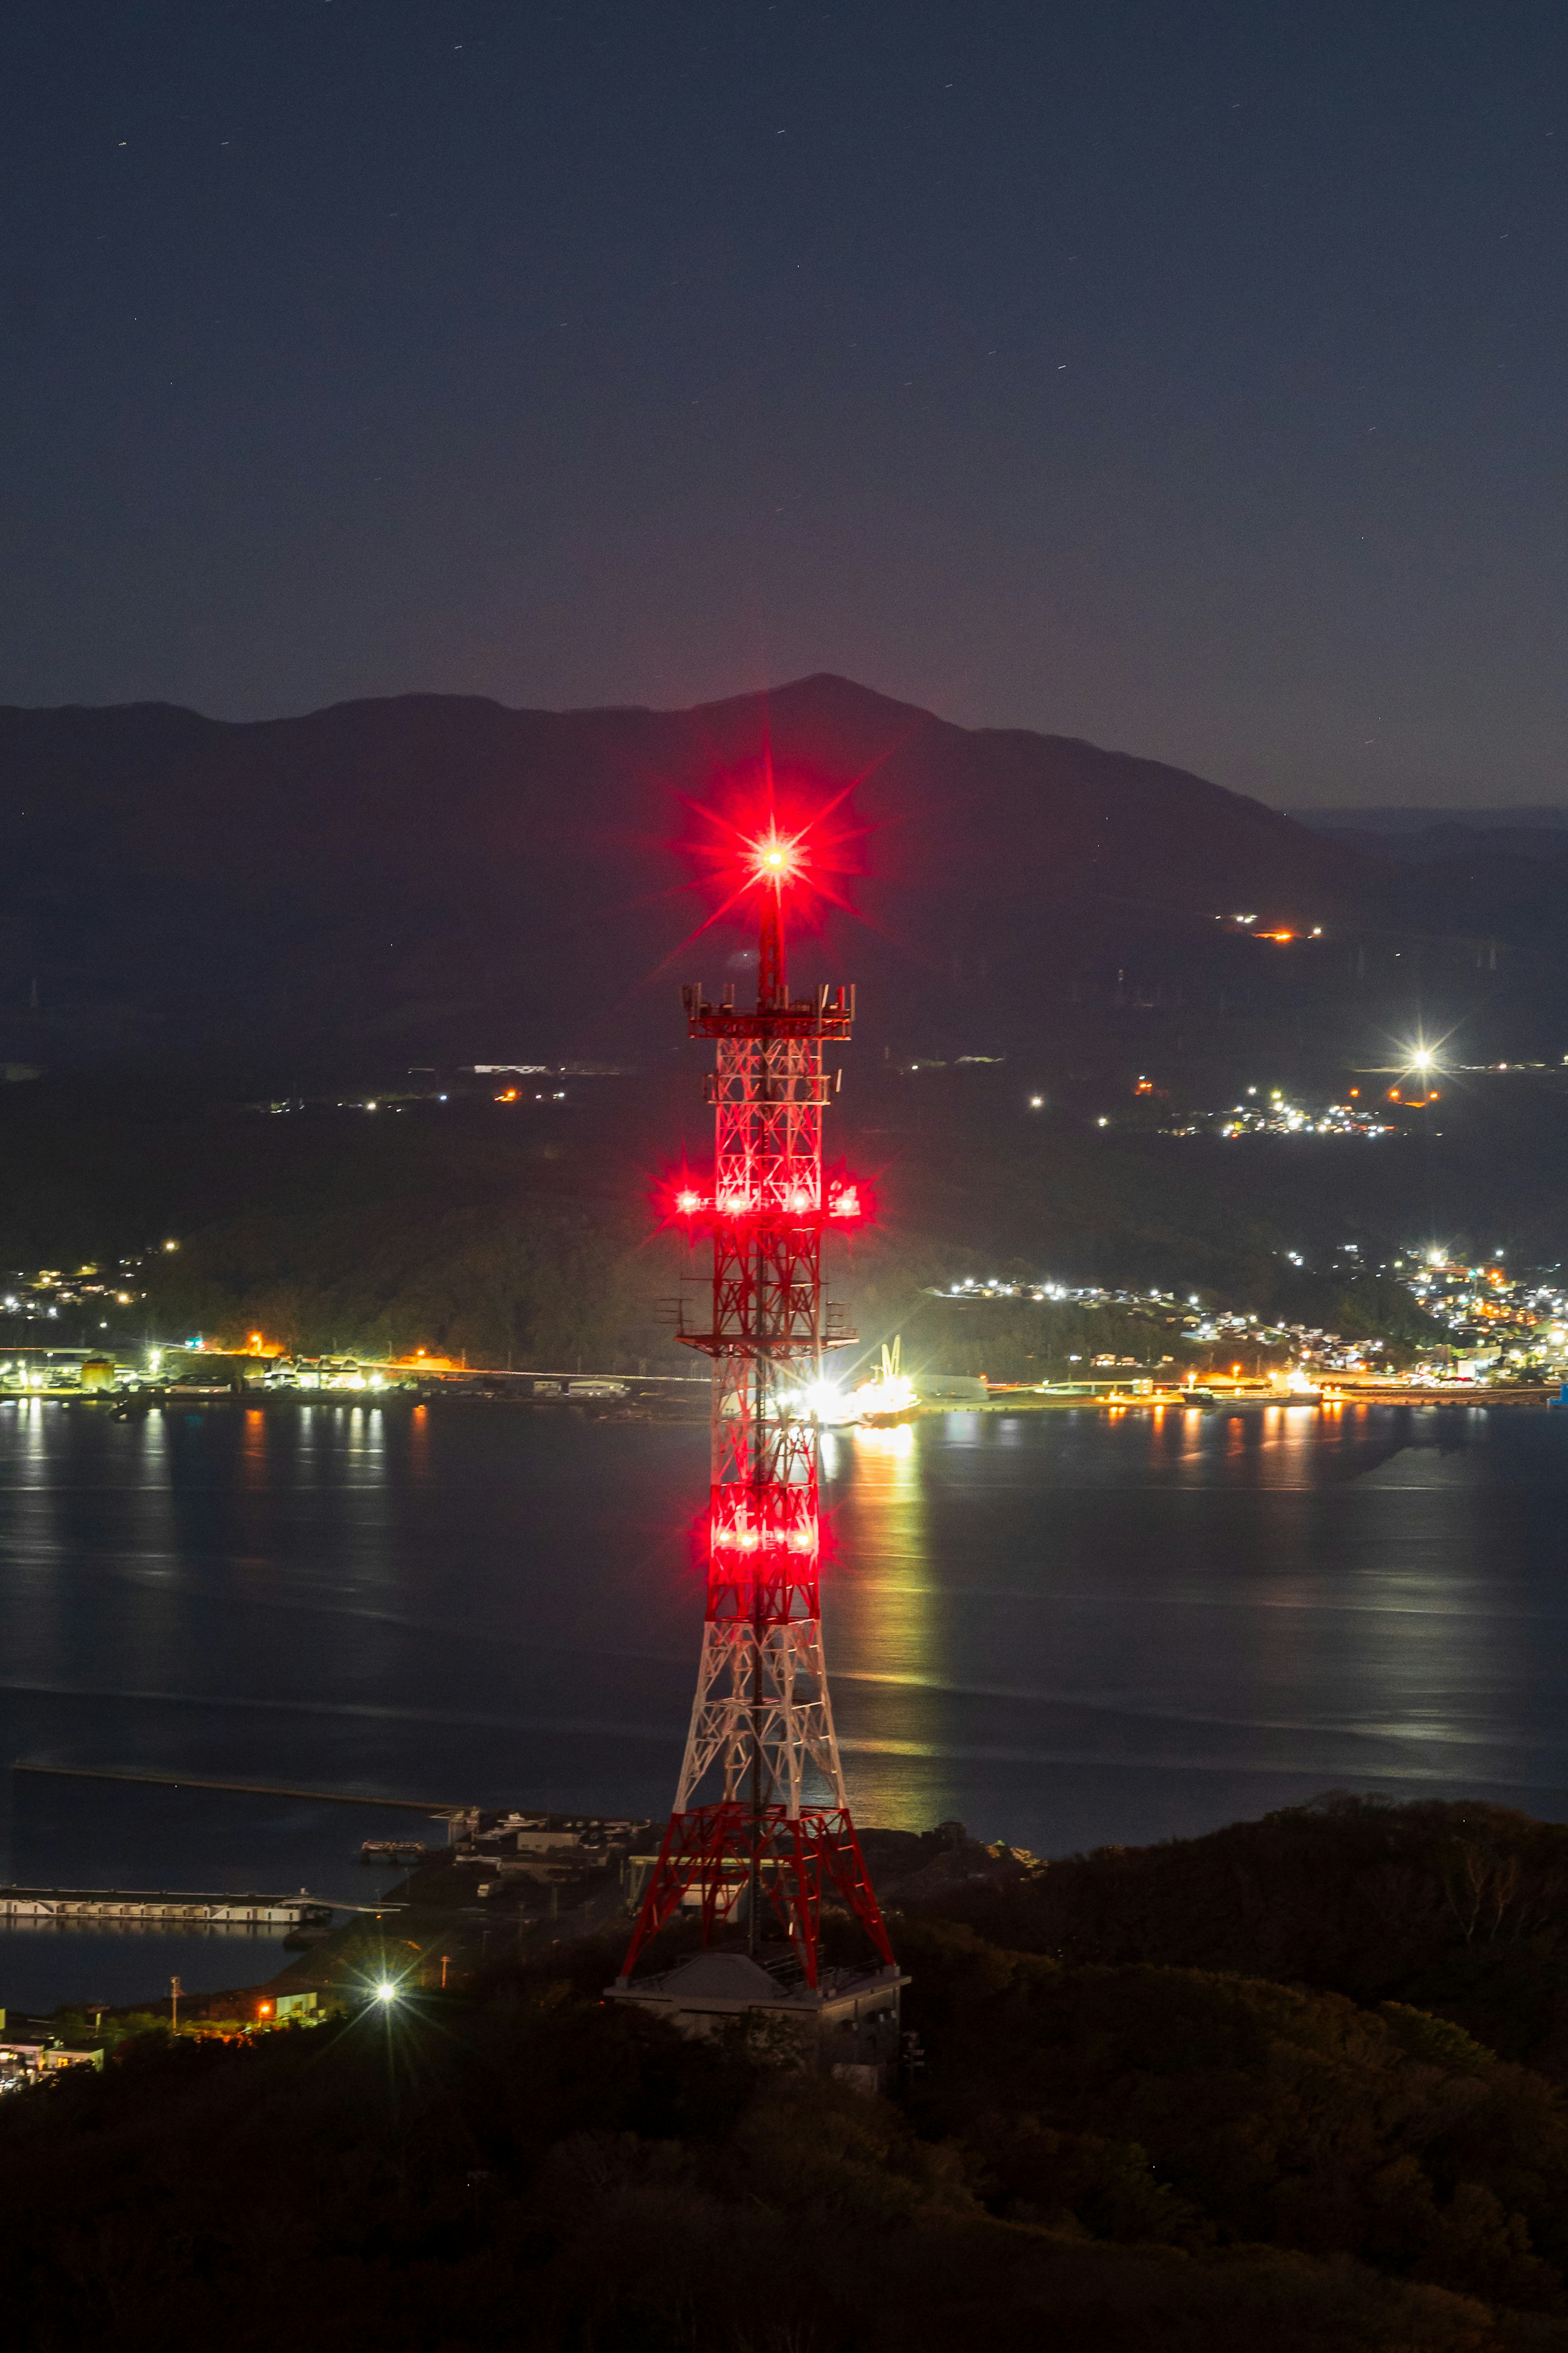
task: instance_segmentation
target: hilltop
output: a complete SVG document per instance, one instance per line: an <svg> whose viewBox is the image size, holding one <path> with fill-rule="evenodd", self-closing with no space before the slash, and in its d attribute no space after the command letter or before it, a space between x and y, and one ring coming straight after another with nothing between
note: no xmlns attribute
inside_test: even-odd
<svg viewBox="0 0 1568 2353"><path fill-rule="evenodd" d="M317 2028L171 2045L165 2030L121 2042L104 2067L5 2102L0 2116L0 2188L11 2229L0 2311L20 2342L59 2347L107 2335L126 2350L326 2342L369 2353L458 2353L498 2344L730 2353L767 2343L918 2353L978 2338L1014 2353L1047 2342L1085 2353L1560 2353L1568 2341L1568 2124L1562 2095L1560 1910L1567 1831L1493 1808L1331 1800L1194 1840L1037 1867L963 1834L870 1832L922 2054L894 2101L776 2065L744 2042L684 2044L665 2023L601 2000L620 1938L532 1947L443 1992L413 1974L391 2015L363 1990L408 1964L406 1945L366 1952L345 2013ZM853 1933L847 1918L825 1922L830 1946Z"/></svg>

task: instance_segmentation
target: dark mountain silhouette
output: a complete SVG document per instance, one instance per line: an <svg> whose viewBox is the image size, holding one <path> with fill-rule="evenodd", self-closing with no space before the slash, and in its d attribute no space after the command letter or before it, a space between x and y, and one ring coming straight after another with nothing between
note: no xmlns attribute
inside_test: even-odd
<svg viewBox="0 0 1568 2353"><path fill-rule="evenodd" d="M1377 987L1379 943L1422 925L1428 901L1448 934L1466 911L1447 868L1401 869L1184 771L1067 738L958 727L838 678L824 676L689 711L515 712L484 700L419 695L338 706L298 719L233 725L166 705L0 712L0 1051L55 1065L112 1050L211 1056L277 1070L539 1055L646 1055L675 1042L668 998L675 980L743 976L744 928L733 922L680 949L713 906L684 847L705 831L693 809L771 762L791 799L843 801L865 871L847 885L862 923L837 913L797 952L801 977L854 977L864 986L868 1039L916 1051L1002 1050L1120 1010L1173 1012L1187 1030L1241 1009L1266 1020L1349 991L1352 1015ZM1468 935L1427 955L1502 986ZM1261 944L1258 933L1320 929L1310 965ZM1531 935L1552 931L1563 887L1553 879Z"/></svg>

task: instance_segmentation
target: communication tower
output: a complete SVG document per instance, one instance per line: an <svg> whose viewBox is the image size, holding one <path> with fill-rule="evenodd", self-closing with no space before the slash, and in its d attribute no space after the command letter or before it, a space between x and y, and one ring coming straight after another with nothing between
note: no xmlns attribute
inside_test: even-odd
<svg viewBox="0 0 1568 2353"><path fill-rule="evenodd" d="M837 1895L859 1920L889 1968L891 1950L851 1820L833 1721L821 1636L817 1429L807 1394L827 1348L854 1335L826 1327L821 1267L824 1232L856 1222L862 1208L854 1185L823 1181L822 1113L837 1082L823 1071L823 1047L849 1040L854 1013L853 989L790 998L785 976L784 897L809 868L809 839L769 825L745 850L742 889L760 902L758 990L755 1011L737 1009L731 987L715 1006L693 985L682 991L690 1037L716 1040L716 1069L707 1082L716 1127L712 1192L679 1192L676 1215L712 1232L711 1299L702 1329L679 1328L679 1338L712 1359L711 1482L707 1534L707 1610L695 1699L674 1809L624 1962L623 1987L647 1943L679 1907L700 1908L705 1945L720 1922L744 1920L752 1957L782 1931L810 1988L817 1989L819 1912L825 1895Z"/></svg>

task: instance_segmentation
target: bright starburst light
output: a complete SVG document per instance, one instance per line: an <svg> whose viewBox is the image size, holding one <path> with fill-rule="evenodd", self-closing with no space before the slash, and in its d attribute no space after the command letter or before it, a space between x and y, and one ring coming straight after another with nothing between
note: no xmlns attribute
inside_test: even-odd
<svg viewBox="0 0 1568 2353"><path fill-rule="evenodd" d="M782 884L795 878L801 863L801 837L784 837L772 828L767 834L747 846L757 880Z"/></svg>

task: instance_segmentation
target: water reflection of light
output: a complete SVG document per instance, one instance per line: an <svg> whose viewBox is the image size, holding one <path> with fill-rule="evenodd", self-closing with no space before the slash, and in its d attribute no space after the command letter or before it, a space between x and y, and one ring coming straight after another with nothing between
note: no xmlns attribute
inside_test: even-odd
<svg viewBox="0 0 1568 2353"><path fill-rule="evenodd" d="M148 1577L170 1575L176 1540L171 1480L170 1431L166 1414L155 1410L139 1418L131 1427L135 1466L132 1491L137 1539Z"/></svg>
<svg viewBox="0 0 1568 2353"><path fill-rule="evenodd" d="M901 1458L912 1457L915 1447L915 1431L912 1425L907 1424L884 1428L860 1428L856 1434L856 1450L858 1454L873 1455L879 1454Z"/></svg>
<svg viewBox="0 0 1568 2353"><path fill-rule="evenodd" d="M1319 1442L1318 1411L1315 1404L1301 1403L1287 1406L1281 1409L1280 1448L1284 1458L1282 1484L1306 1486L1311 1484L1311 1460Z"/></svg>
<svg viewBox="0 0 1568 2353"><path fill-rule="evenodd" d="M258 1489L267 1485L267 1413L260 1407L251 1407L245 1409L241 1435L241 1468L242 1482L247 1488Z"/></svg>
<svg viewBox="0 0 1568 2353"><path fill-rule="evenodd" d="M378 1482L384 1475L385 1417L380 1406L365 1406L356 1403L349 1409L345 1450L351 1458L357 1459Z"/></svg>
<svg viewBox="0 0 1568 2353"><path fill-rule="evenodd" d="M1201 1484L1205 1478L1205 1467L1211 1456L1218 1426L1200 1407L1184 1406L1172 1417L1170 1429L1177 1476L1184 1484Z"/></svg>
<svg viewBox="0 0 1568 2353"><path fill-rule="evenodd" d="M4 1493L6 1574L3 1586L4 1613L0 1624L9 1672L57 1672L60 1657L68 1654L71 1609L68 1581L59 1576L61 1546L56 1523L56 1499L49 1476L45 1431L46 1406L38 1399L22 1399L16 1405L15 1446L17 1466Z"/></svg>
<svg viewBox="0 0 1568 2353"><path fill-rule="evenodd" d="M1151 1466L1162 1468L1173 1459L1179 1464L1182 1458L1184 1417L1178 1412L1168 1417L1163 1405L1156 1405L1150 1418L1148 1455Z"/></svg>
<svg viewBox="0 0 1568 2353"><path fill-rule="evenodd" d="M933 1755L942 1745L941 1651L936 1588L931 1571L920 1431L912 1425L856 1431L842 1468L850 1474L835 1515L841 1563L830 1572L826 1591L834 1622L828 1648L829 1673L840 1677L840 1715L847 1704L850 1721L842 1723L852 1803L859 1820L921 1830L952 1811L952 1791L913 1774L898 1760Z"/></svg>

